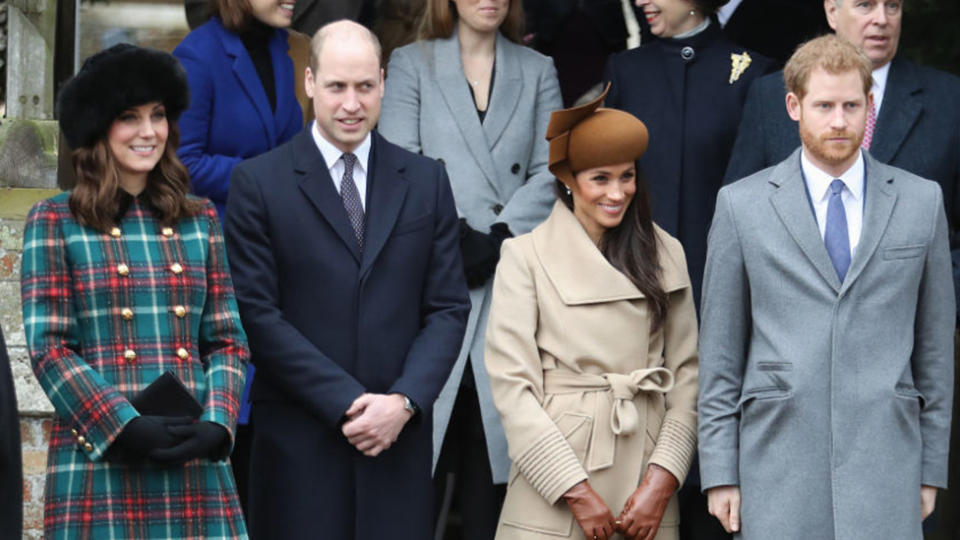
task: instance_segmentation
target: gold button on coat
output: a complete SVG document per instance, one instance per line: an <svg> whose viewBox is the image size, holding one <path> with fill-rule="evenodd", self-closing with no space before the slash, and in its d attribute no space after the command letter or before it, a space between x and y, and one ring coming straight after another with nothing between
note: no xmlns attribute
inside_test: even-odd
<svg viewBox="0 0 960 540"><path fill-rule="evenodd" d="M189 358L189 352L184 348L178 348L176 352L177 355L181 360L185 360Z"/></svg>
<svg viewBox="0 0 960 540"><path fill-rule="evenodd" d="M179 318L183 318L186 315L187 311L185 307L181 305L178 305L174 307L174 311L175 315Z"/></svg>
<svg viewBox="0 0 960 540"><path fill-rule="evenodd" d="M175 274L179 274L183 272L183 268L180 263L174 263L170 266L170 270Z"/></svg>
<svg viewBox="0 0 960 540"><path fill-rule="evenodd" d="M121 229L117 227L113 227L110 231L110 235L113 237L119 238L121 235Z"/></svg>
<svg viewBox="0 0 960 540"><path fill-rule="evenodd" d="M81 435L77 437L77 442L82 445L86 443L86 441L85 437Z"/></svg>
<svg viewBox="0 0 960 540"><path fill-rule="evenodd" d="M123 308L121 311L121 316L126 320L132 320L134 316L132 309L128 308Z"/></svg>
<svg viewBox="0 0 960 540"><path fill-rule="evenodd" d="M77 437L79 434L79 432L75 429L71 429L71 434L75 437Z"/></svg>
<svg viewBox="0 0 960 540"><path fill-rule="evenodd" d="M132 349L127 349L124 353L124 358L128 361L133 361L135 360L137 355L136 354Z"/></svg>
<svg viewBox="0 0 960 540"><path fill-rule="evenodd" d="M93 445L88 442L89 443L84 444L83 448L88 453L93 451Z"/></svg>
<svg viewBox="0 0 960 540"><path fill-rule="evenodd" d="M117 266L117 271L119 275L123 276L127 276L129 273L129 269L128 265L122 263Z"/></svg>
<svg viewBox="0 0 960 540"><path fill-rule="evenodd" d="M164 227L163 229L162 227L161 233L163 236L168 237L173 236L174 233L172 228L168 227Z"/></svg>

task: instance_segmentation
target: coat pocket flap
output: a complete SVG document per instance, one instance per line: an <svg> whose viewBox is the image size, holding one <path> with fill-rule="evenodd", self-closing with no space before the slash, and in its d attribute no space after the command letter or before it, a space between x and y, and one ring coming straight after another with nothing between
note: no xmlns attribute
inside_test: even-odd
<svg viewBox="0 0 960 540"><path fill-rule="evenodd" d="M883 258L886 260L891 260L913 258L917 257L923 254L926 248L924 245L912 245L914 246L891 247L883 249Z"/></svg>

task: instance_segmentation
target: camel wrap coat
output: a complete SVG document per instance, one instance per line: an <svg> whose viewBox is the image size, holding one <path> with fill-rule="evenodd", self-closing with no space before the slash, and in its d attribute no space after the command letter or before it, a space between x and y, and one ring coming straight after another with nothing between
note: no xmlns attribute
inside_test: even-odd
<svg viewBox="0 0 960 540"><path fill-rule="evenodd" d="M493 395L505 429L512 466L496 539L541 540L584 537L560 495L586 478L616 516L638 485L649 462L662 466L683 482L696 447L697 351L697 321L684 254L679 242L656 226L662 284L669 297L669 312L662 326L653 332L646 299L630 280L604 258L570 210L557 201L549 218L530 233L505 241L494 282L492 305L487 329L485 357ZM669 503L657 539L677 538L678 517L676 496Z"/></svg>

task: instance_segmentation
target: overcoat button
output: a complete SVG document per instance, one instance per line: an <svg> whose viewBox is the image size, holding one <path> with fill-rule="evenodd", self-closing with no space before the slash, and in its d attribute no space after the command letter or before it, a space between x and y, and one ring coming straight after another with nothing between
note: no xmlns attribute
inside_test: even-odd
<svg viewBox="0 0 960 540"><path fill-rule="evenodd" d="M175 315L179 318L183 318L185 316L187 311L185 307L181 305L178 305L174 307L174 311Z"/></svg>
<svg viewBox="0 0 960 540"><path fill-rule="evenodd" d="M519 163L514 163L511 168L511 172L514 174L516 174L520 172L520 168L521 168Z"/></svg>
<svg viewBox="0 0 960 540"><path fill-rule="evenodd" d="M88 442L89 443L84 444L83 449L88 453L93 451L93 445Z"/></svg>
<svg viewBox="0 0 960 540"><path fill-rule="evenodd" d="M190 356L188 351L184 348L179 348L176 353L178 358L182 360L187 360Z"/></svg>
<svg viewBox="0 0 960 540"><path fill-rule="evenodd" d="M121 236L121 229L117 227L113 227L110 231L110 235L113 237L118 238Z"/></svg>
<svg viewBox="0 0 960 540"><path fill-rule="evenodd" d="M86 443L86 441L85 437L81 435L82 436L78 436L77 439L78 444L82 445Z"/></svg>
<svg viewBox="0 0 960 540"><path fill-rule="evenodd" d="M161 234L166 237L174 236L173 235L173 229L169 227L166 227L162 228Z"/></svg>
<svg viewBox="0 0 960 540"><path fill-rule="evenodd" d="M492 209L495 215L499 215L503 211L504 207L503 205L498 203L493 206Z"/></svg>
<svg viewBox="0 0 960 540"><path fill-rule="evenodd" d="M79 432L75 429L70 429L71 433L74 437L78 437L79 436Z"/></svg>
<svg viewBox="0 0 960 540"><path fill-rule="evenodd" d="M128 275L130 270L129 269L128 265L122 263L117 265L117 273L121 276L126 276Z"/></svg>
<svg viewBox="0 0 960 540"><path fill-rule="evenodd" d="M687 61L692 60L695 56L695 51L691 46L686 46L682 48L680 53L682 58Z"/></svg>
<svg viewBox="0 0 960 540"><path fill-rule="evenodd" d="M174 263L170 266L170 270L175 274L181 274L183 270L182 264L178 263Z"/></svg>
<svg viewBox="0 0 960 540"><path fill-rule="evenodd" d="M128 361L129 362L133 362L136 358L137 356L135 351L131 349L127 349L124 353L124 359Z"/></svg>
<svg viewBox="0 0 960 540"><path fill-rule="evenodd" d="M128 320L128 321L133 319L134 315L133 311L129 308L123 308L121 311L121 315L123 319Z"/></svg>

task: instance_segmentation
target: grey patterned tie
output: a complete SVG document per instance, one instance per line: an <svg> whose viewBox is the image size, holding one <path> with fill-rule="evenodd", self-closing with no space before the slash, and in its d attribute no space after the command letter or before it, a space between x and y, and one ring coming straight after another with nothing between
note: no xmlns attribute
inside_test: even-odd
<svg viewBox="0 0 960 540"><path fill-rule="evenodd" d="M344 153L342 157L345 167L341 183L340 190L341 199L355 233L359 245L362 251L364 242L364 212L363 207L358 189L353 179L353 171L357 161L357 157L351 153Z"/></svg>

